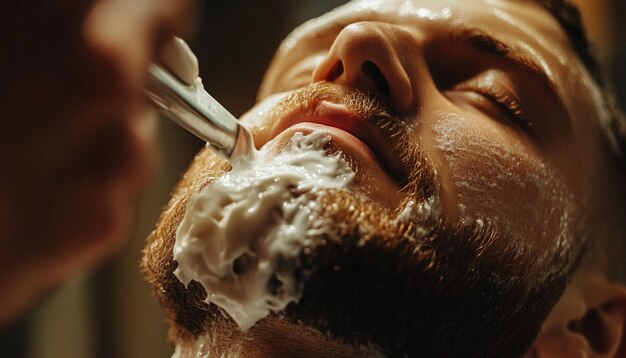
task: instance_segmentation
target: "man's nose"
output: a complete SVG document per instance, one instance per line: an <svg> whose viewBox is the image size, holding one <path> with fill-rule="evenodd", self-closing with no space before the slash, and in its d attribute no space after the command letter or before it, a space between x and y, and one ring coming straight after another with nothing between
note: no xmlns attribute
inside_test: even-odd
<svg viewBox="0 0 626 358"><path fill-rule="evenodd" d="M408 33L393 25L375 22L359 22L347 26L338 34L331 47L328 54L313 71L313 81L327 81L351 87L377 96L388 104L394 113L405 113L409 111L413 102L413 93L410 75L413 71L409 68L413 64L407 63L409 59L410 48L415 46Z"/></svg>

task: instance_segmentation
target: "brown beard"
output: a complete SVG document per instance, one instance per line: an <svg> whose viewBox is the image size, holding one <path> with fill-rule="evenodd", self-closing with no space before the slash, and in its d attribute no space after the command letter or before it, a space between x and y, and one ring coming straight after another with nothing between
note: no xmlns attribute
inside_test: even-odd
<svg viewBox="0 0 626 358"><path fill-rule="evenodd" d="M412 170L402 190L406 201L396 209L388 209L356 192L348 190L324 190L316 197L322 208L320 215L333 221L335 229L317 238L318 245L302 253L296 272L303 284L303 297L278 314L296 323L311 326L333 338L353 345L374 344L390 356L437 356L494 357L522 355L536 336L543 320L563 290L569 270L566 266L568 255L548 253L538 260L537 254L496 227L472 223L454 223L432 216L412 215L413 220L397 220L398 213L410 200L418 207L431 202L438 189L435 171L418 142L411 138L408 126L390 115L379 102L362 93L334 85L314 84L294 93L276 107L275 115L322 98L341 103L372 121L393 141L404 164ZM200 335L224 333L225 319L216 307L205 303L206 292L193 281L187 290L172 274L176 266L172 254L175 232L182 218L188 198L208 185L228 169L228 165L205 150L198 155L176 190L156 229L149 238L142 265L168 315L171 326L170 339L174 341L189 341Z"/></svg>
<svg viewBox="0 0 626 358"><path fill-rule="evenodd" d="M301 258L305 268L301 272L304 284L302 300L289 306L282 315L293 321L315 328L335 339L354 345L374 344L391 357L435 356L496 357L522 355L532 342L558 294L562 283L540 281L532 254L513 244L494 227L480 226L474 223L453 225L441 220L426 222L398 222L394 213L350 191L329 191L318 199L325 207L324 215L337 222L336 230L319 239L324 243Z"/></svg>

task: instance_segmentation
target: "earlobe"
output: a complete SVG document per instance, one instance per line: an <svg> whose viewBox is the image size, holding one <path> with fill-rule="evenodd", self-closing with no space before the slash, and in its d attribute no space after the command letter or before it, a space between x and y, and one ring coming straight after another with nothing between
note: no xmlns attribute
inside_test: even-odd
<svg viewBox="0 0 626 358"><path fill-rule="evenodd" d="M540 333L532 348L527 356L544 358L553 357L626 357L626 287L621 284L609 281L602 273L578 272L544 323Z"/></svg>

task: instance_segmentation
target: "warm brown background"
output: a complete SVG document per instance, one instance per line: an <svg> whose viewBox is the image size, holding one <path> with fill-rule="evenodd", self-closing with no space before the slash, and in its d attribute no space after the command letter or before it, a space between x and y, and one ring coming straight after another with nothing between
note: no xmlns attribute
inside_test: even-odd
<svg viewBox="0 0 626 358"><path fill-rule="evenodd" d="M94 272L84 272L53 293L30 313L0 335L0 357L65 358L113 358L170 357L172 350L165 341L165 326L162 313L137 267L143 242L153 227L163 205L167 202L169 191L202 143L166 120L161 120L159 171L138 202L136 228L125 249ZM230 0L226 1L204 1L200 3L197 33L189 42L199 58L202 78L208 91L237 116L254 104L256 88L277 44L294 26L345 1L341 0ZM622 22L626 12L624 0L578 0L583 10L585 18L602 59L612 70L613 81L624 99L626 78L626 29Z"/></svg>

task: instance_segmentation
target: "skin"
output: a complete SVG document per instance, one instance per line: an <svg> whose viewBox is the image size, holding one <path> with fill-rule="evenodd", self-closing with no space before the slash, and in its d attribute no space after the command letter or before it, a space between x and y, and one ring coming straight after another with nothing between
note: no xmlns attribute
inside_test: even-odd
<svg viewBox="0 0 626 358"><path fill-rule="evenodd" d="M274 138L277 149L297 130L307 130L305 123L282 131L281 120L288 114L276 114L276 104L295 90L312 82L327 81L361 90L377 96L388 105L393 115L408 126L414 139L422 144L438 173L441 213L446 220L491 222L503 228L520 245L531 248L536 256L546 252L560 240L573 240L578 236L570 219L585 216L582 203L591 197L595 186L602 183L592 173L599 173L605 164L605 148L598 123L604 113L598 101L597 89L583 66L569 47L567 39L558 24L543 8L531 1L448 0L444 1L423 0L419 1L361 1L351 3L296 29L284 42L267 72L259 93L259 103L240 119L252 129L257 147ZM386 166L371 159L367 150L359 149L357 140L333 131L336 146L343 151L357 173L356 188L386 207L397 208L402 202L403 197L391 195L400 191L402 186ZM320 345L307 334L294 334L288 342L272 339L284 331L283 323L269 321L247 334L244 355L262 351L270 341L274 352L289 353L294 339L303 347ZM471 28L496 37L518 58L527 58L536 65L533 71L506 57L469 44L450 41L450 33L457 28ZM373 62L387 82L387 90L361 69L365 61ZM501 104L493 102L493 88L508 94ZM243 337L236 334L231 342L238 342ZM523 113L520 119L514 116L521 108ZM337 62L341 60L342 70L337 72Z"/></svg>

